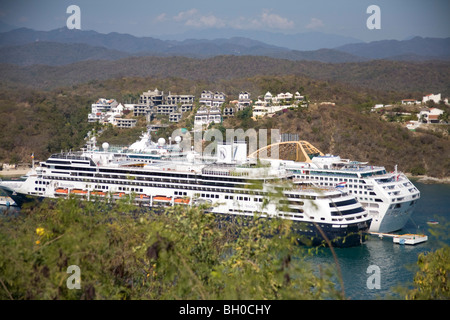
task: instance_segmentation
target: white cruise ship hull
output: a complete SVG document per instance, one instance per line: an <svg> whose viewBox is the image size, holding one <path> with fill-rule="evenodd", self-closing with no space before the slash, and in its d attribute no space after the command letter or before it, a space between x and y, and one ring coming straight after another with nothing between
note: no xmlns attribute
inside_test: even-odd
<svg viewBox="0 0 450 320"><path fill-rule="evenodd" d="M257 168L224 164L200 164L181 162L164 162L138 167L135 163L100 165L89 156L70 154L55 154L36 168L14 192L38 198L65 198L74 196L87 201L112 200L128 197L138 206L161 207L176 205L194 205L203 203L210 204L209 211L230 216L261 216L265 218L279 218L291 220L301 242L311 245L329 244L341 247L360 245L370 225L371 218L354 196L339 191L333 188L313 188L301 186L289 186L288 180L293 176L285 170L268 168Z"/></svg>
<svg viewBox="0 0 450 320"><path fill-rule="evenodd" d="M285 161L286 168L294 173L294 177L300 182L317 184L319 186L337 187L343 191L353 195L367 211L372 218L372 222L370 228L370 232L382 232L386 233L401 230L411 217L417 202L420 198L420 192L404 174L396 172L387 173L384 167L378 167L370 166L364 163L360 163L345 161L335 156L322 156L313 158L313 163L301 163L289 161Z"/></svg>

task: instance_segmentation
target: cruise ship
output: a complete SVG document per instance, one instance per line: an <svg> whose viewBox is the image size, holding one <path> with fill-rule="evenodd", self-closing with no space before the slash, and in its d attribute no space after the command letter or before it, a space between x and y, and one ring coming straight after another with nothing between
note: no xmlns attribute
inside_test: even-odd
<svg viewBox="0 0 450 320"><path fill-rule="evenodd" d="M294 173L274 163L270 165L253 165L247 160L246 145L241 143L218 145L217 160L212 162L201 161L194 153L188 153L184 158L149 161L127 157L122 159L110 150L87 150L76 152L54 154L34 168L27 174L27 179L18 186L2 185L16 199L20 199L17 195L44 198L64 198L73 195L89 201L104 199L114 200L129 196L136 205L153 207L178 205L187 206L205 203L211 213L233 216L259 216L269 218L279 217L293 221L293 229L298 233L300 241L315 245L323 243L326 238L335 246L343 247L359 245L365 238L364 233L368 231L372 218L353 195L344 190L327 186L313 187L293 182ZM283 197L274 197L281 193Z"/></svg>
<svg viewBox="0 0 450 320"><path fill-rule="evenodd" d="M336 187L354 196L367 211L372 219L370 231L385 233L397 231L403 228L411 216L420 197L420 192L406 176L395 168L394 172L387 172L383 166L372 166L365 162L352 161L332 155L318 155L313 157L310 162L283 161L285 168L293 173L295 179L299 181L313 183L320 187Z"/></svg>

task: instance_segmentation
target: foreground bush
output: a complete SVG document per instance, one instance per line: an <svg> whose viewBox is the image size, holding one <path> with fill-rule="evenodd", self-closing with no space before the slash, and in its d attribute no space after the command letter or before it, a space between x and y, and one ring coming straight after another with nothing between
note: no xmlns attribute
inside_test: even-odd
<svg viewBox="0 0 450 320"><path fill-rule="evenodd" d="M75 199L61 200L45 200L42 204L23 210L19 217L0 218L0 299L317 299L342 298L331 279L334 275L328 270L321 270L302 260L309 254L306 248L297 245L295 236L291 234L289 222L283 220L249 219L244 221L221 219L198 208L178 206L155 212L133 206L123 202L112 205L99 202L81 202ZM72 265L79 266L80 279L74 278L75 273L67 268ZM78 284L81 289L69 289L68 284L73 286Z"/></svg>

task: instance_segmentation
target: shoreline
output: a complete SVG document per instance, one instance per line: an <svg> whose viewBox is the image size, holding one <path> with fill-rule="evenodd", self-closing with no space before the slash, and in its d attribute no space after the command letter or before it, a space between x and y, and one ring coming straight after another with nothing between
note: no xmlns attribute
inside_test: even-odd
<svg viewBox="0 0 450 320"><path fill-rule="evenodd" d="M0 171L0 178L5 177L9 177L7 178L14 177L19 177L24 175L28 173L31 169L32 168L27 168L23 169L16 169L4 170Z"/></svg>
<svg viewBox="0 0 450 320"><path fill-rule="evenodd" d="M428 184L450 184L450 177L440 178L432 177L425 175L419 175L415 176L410 174L405 174L409 179L414 180L421 183Z"/></svg>

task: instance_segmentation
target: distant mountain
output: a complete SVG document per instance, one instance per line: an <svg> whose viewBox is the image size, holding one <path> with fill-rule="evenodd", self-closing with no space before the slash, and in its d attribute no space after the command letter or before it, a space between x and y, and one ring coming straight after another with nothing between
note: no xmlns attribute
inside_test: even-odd
<svg viewBox="0 0 450 320"><path fill-rule="evenodd" d="M305 60L327 62L333 63L363 61L364 59L350 54L329 49L323 49L315 51L298 51L267 44L261 41L241 37L223 38L210 40L202 39L187 39L182 41L168 40L161 40L149 37L136 37L126 34L113 33L103 34L92 31L70 30L66 28L62 28L50 31L37 31L25 28L21 28L0 34L0 62L22 65L42 64L53 65L59 65L92 59L103 60L115 60L130 56L184 56L194 58L207 58L220 55L235 55L239 56L246 55L265 56L293 60Z"/></svg>
<svg viewBox="0 0 450 320"><path fill-rule="evenodd" d="M17 27L6 23L2 21L0 21L0 32L5 32L10 31L16 29L17 29Z"/></svg>
<svg viewBox="0 0 450 320"><path fill-rule="evenodd" d="M40 64L55 66L68 64L80 61L91 60L116 60L131 56L131 54L119 51L107 49L103 47L95 47L84 44L71 44L40 41L37 42L21 45L0 48L0 62L20 65L25 66Z"/></svg>
<svg viewBox="0 0 450 320"><path fill-rule="evenodd" d="M450 55L449 39L415 38L403 41L390 40L367 43L349 44L333 49L295 50L253 39L241 37L206 39L162 40L150 37L137 37L127 34L114 33L104 34L93 31L77 30L70 30L64 27L49 31L37 31L30 29L22 28L0 33L0 63L9 63L21 65L43 64L52 65L62 65L87 60L115 60L132 56L183 56L193 58L206 58L223 55L249 56L265 56L279 59L317 61L330 63L359 62L375 59L383 59L411 61L418 61L434 59L448 60ZM291 46L311 47L321 41L328 38L328 46L343 40L331 35L327 35L319 33L308 33L292 35L270 34L281 42L289 42ZM264 32L254 32L255 36L261 37L270 33Z"/></svg>
<svg viewBox="0 0 450 320"><path fill-rule="evenodd" d="M287 48L292 50L305 51L310 51L327 48L330 49L347 44L354 43L362 43L363 41L355 38L331 34L327 34L319 32L313 32L290 34L276 33L264 31L250 30L224 29L218 29L210 28L212 29L191 31L182 34L161 36L158 38L169 40L175 40L179 41L192 38L212 40L218 38L231 38L236 37L249 38L267 43L275 46Z"/></svg>
<svg viewBox="0 0 450 320"><path fill-rule="evenodd" d="M400 41L396 40L385 40L366 43L349 44L335 48L336 50L346 52L350 54L370 59L381 59L404 60L426 60L435 59L450 60L450 38L430 38L414 37L413 39Z"/></svg>
<svg viewBox="0 0 450 320"><path fill-rule="evenodd" d="M149 37L143 37L139 38L128 34L122 34L114 32L107 34L99 33L95 31L70 29L64 27L49 31L38 31L26 28L21 28L0 34L0 46L22 45L38 41L42 41L64 43L82 43L97 47L104 47L108 49L134 53L142 51L155 51L168 49L172 46L171 42L161 40Z"/></svg>

